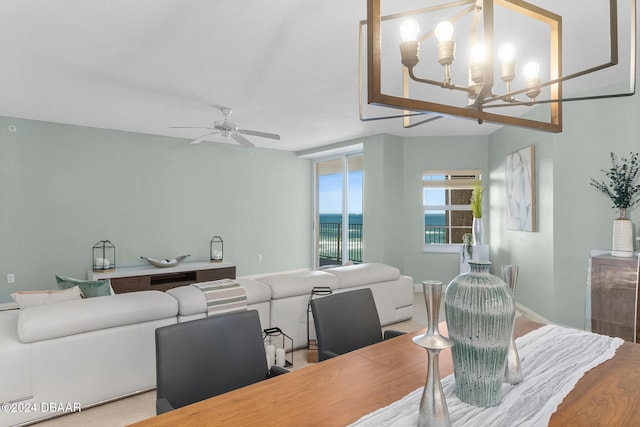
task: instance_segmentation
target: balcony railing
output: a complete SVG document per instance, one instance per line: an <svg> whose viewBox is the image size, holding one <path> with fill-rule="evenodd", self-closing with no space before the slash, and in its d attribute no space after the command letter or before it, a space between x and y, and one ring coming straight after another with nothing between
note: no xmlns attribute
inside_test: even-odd
<svg viewBox="0 0 640 427"><path fill-rule="evenodd" d="M319 223L319 253L320 265L342 264L342 224L338 223ZM362 262L362 224L349 224L348 232L349 242L349 261L356 262Z"/></svg>
<svg viewBox="0 0 640 427"><path fill-rule="evenodd" d="M425 231L424 240L425 244L446 244L451 243L455 244L463 242L463 235L466 233L471 233L472 230L470 226L454 226L450 227L434 226L425 226ZM449 242L449 233L451 233L451 242Z"/></svg>
<svg viewBox="0 0 640 427"><path fill-rule="evenodd" d="M425 238L424 240L425 244L444 244L448 243L447 238L447 227L443 227L425 226Z"/></svg>

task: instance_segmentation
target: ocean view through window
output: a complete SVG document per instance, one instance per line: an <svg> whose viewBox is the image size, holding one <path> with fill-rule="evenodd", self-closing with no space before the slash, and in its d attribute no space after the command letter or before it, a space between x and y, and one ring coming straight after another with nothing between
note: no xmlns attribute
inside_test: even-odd
<svg viewBox="0 0 640 427"><path fill-rule="evenodd" d="M361 154L354 154L328 160L316 161L315 166L316 195L315 234L315 266L342 265L347 262L362 263L363 256L362 252L363 244L362 185L363 175Z"/></svg>
<svg viewBox="0 0 640 427"><path fill-rule="evenodd" d="M438 245L461 244L463 240L463 235L472 231L473 216L470 206L470 199L474 184L481 179L480 171L474 170L450 171L423 171L423 180L424 234L424 242L425 248L430 245Z"/></svg>
<svg viewBox="0 0 640 427"><path fill-rule="evenodd" d="M320 253L321 265L338 264L342 262L342 214L319 214ZM348 223L349 251L348 259L354 263L362 262L362 214L350 214Z"/></svg>

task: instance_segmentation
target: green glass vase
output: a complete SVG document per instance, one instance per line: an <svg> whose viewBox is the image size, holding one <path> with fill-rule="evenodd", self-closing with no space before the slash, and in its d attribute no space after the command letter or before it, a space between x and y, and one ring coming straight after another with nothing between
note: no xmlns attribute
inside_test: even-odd
<svg viewBox="0 0 640 427"><path fill-rule="evenodd" d="M449 337L454 343L452 353L457 397L462 401L475 406L486 407L497 406L501 401L501 388L504 377L505 367L515 314L515 302L511 291L505 282L490 273L491 262L469 261L470 272L456 276L449 284L445 293L445 312Z"/></svg>

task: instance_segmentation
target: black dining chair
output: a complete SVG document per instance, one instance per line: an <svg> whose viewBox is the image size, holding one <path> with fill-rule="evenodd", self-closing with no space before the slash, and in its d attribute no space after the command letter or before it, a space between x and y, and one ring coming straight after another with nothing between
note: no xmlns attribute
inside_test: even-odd
<svg viewBox="0 0 640 427"><path fill-rule="evenodd" d="M403 332L388 330L382 335L379 317L371 289L366 288L357 290L337 293L311 300L311 308L315 326L318 349L318 359L322 361L366 346L380 342L384 339L392 338L403 334Z"/></svg>
<svg viewBox="0 0 640 427"><path fill-rule="evenodd" d="M156 371L157 389L156 412L159 414L239 388L255 383L288 371L283 368L275 366L268 369L261 327L257 310L228 313L167 326L156 329Z"/></svg>

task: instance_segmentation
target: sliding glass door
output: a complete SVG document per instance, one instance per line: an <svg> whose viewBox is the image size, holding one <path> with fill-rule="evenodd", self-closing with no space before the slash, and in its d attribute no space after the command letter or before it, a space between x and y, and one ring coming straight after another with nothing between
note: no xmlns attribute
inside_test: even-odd
<svg viewBox="0 0 640 427"><path fill-rule="evenodd" d="M315 233L314 263L316 268L329 265L341 265L350 262L357 263L362 261L362 187L363 177L362 154L352 154L324 160L316 160L315 165L315 181L316 193L314 229Z"/></svg>

